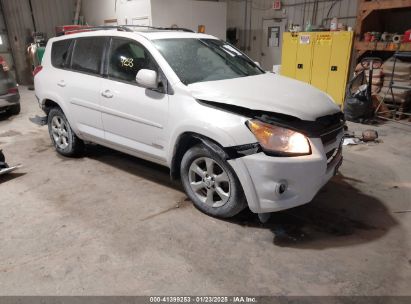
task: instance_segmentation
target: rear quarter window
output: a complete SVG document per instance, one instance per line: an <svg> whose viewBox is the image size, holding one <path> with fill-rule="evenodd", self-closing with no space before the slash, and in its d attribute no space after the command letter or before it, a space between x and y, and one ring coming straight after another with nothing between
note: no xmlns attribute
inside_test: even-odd
<svg viewBox="0 0 411 304"><path fill-rule="evenodd" d="M85 38L77 38L73 51L71 62L71 69L78 71L87 73L92 74L99 74L102 63L103 57L103 53L107 39L104 37L89 37Z"/></svg>
<svg viewBox="0 0 411 304"><path fill-rule="evenodd" d="M57 68L64 68L66 64L70 46L72 41L74 40L71 39L66 39L68 40L63 40L55 42L52 44L51 57L51 61L53 66Z"/></svg>

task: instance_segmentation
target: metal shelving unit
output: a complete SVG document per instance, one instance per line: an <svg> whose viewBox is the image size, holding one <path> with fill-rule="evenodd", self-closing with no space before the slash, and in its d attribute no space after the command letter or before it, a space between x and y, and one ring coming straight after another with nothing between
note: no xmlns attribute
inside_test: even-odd
<svg viewBox="0 0 411 304"><path fill-rule="evenodd" d="M411 51L411 43L397 43L375 42L369 42L361 41L361 38L365 31L365 25L368 18L371 18L372 13L380 11L381 12L385 10L406 9L411 9L411 0L359 0L357 18L355 32L355 37L354 48L356 51L357 58L363 54L368 51L385 51L389 52L400 51Z"/></svg>
<svg viewBox="0 0 411 304"><path fill-rule="evenodd" d="M377 117L384 119L397 121L396 117L399 114L406 116L411 117L411 113L403 112L404 111L399 112L400 106L396 101L394 94L393 89L398 89L411 90L411 86L398 85L394 82L394 78L396 65L398 59L406 59L411 60L411 52L396 52L394 55L394 59L393 68L391 73L391 77L388 89L384 95L383 99L380 102L375 112L376 113L380 114L391 113L395 119L391 119L380 115ZM393 109L388 111L378 113L378 111L382 104L384 104L389 108ZM390 105L385 103L384 102L388 94L392 93L391 94L393 104Z"/></svg>

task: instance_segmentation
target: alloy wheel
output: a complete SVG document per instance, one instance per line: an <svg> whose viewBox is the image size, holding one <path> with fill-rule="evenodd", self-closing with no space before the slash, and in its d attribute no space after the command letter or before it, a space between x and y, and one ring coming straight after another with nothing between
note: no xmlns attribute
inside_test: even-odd
<svg viewBox="0 0 411 304"><path fill-rule="evenodd" d="M189 169L189 183L192 190L200 201L212 207L220 207L226 204L230 197L230 180L226 171L216 162L212 159L207 157L202 157L193 161Z"/></svg>
<svg viewBox="0 0 411 304"><path fill-rule="evenodd" d="M67 148L69 144L69 137L68 128L65 122L62 117L58 116L54 116L52 120L51 127L52 135L55 142L58 148L63 150Z"/></svg>

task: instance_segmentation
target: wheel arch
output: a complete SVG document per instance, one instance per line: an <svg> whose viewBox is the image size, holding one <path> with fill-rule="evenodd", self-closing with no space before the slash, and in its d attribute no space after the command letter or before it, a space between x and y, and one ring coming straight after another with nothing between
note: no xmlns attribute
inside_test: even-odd
<svg viewBox="0 0 411 304"><path fill-rule="evenodd" d="M216 153L223 159L227 159L228 157L227 153L224 150L223 146L214 140L208 137L198 133L192 132L186 132L181 134L176 141L175 147L170 167L170 175L173 180L180 178L180 168L182 159L185 153L191 148L199 144L203 144Z"/></svg>
<svg viewBox="0 0 411 304"><path fill-rule="evenodd" d="M48 115L51 109L57 107L61 109L64 113L64 111L60 105L58 103L51 99L44 99L42 103L42 108L44 112Z"/></svg>

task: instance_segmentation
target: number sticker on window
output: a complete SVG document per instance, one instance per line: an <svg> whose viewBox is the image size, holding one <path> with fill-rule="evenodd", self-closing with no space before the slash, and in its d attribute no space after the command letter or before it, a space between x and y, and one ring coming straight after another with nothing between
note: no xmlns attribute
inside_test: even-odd
<svg viewBox="0 0 411 304"><path fill-rule="evenodd" d="M133 62L133 58L129 58L121 57L121 63L123 67L128 67L132 68L134 66Z"/></svg>

